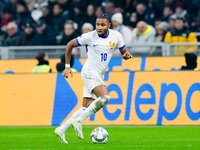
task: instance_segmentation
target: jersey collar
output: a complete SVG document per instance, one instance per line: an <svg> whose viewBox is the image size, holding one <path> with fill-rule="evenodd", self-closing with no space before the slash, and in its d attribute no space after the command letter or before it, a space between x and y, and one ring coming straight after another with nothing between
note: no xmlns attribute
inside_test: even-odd
<svg viewBox="0 0 200 150"><path fill-rule="evenodd" d="M109 28L108 30L108 34L105 36L100 37L102 38L107 38L109 35Z"/></svg>

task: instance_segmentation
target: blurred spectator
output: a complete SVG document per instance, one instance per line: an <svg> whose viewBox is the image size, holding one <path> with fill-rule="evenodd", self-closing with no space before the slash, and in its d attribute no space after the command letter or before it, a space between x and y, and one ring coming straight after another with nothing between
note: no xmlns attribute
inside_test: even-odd
<svg viewBox="0 0 200 150"><path fill-rule="evenodd" d="M6 29L6 27L11 20L12 22L13 17L12 10L9 9L11 8L4 8L3 12L0 27L1 25L1 29L5 31Z"/></svg>
<svg viewBox="0 0 200 150"><path fill-rule="evenodd" d="M135 11L135 7L133 7L137 4L133 4L137 2L138 1L130 0L125 0L124 5L124 10L127 12L125 13L129 13ZM120 5L119 7L121 7Z"/></svg>
<svg viewBox="0 0 200 150"><path fill-rule="evenodd" d="M145 10L146 12L147 6L143 3L138 3L136 6L137 19L138 21L143 20L144 20Z"/></svg>
<svg viewBox="0 0 200 150"><path fill-rule="evenodd" d="M17 4L18 0L8 0L6 4L5 3L5 7L7 10L11 10L13 17L14 18L17 13Z"/></svg>
<svg viewBox="0 0 200 150"><path fill-rule="evenodd" d="M4 40L5 40L7 35L6 32L5 32L0 29L0 46L2 46L4 42Z"/></svg>
<svg viewBox="0 0 200 150"><path fill-rule="evenodd" d="M162 19L162 21L164 21L168 22L170 17L173 13L173 11L170 7L166 6L167 7L164 7Z"/></svg>
<svg viewBox="0 0 200 150"><path fill-rule="evenodd" d="M27 20L22 27L23 30L19 38L18 44L16 45L21 46L35 45L34 44L34 38L35 32L34 25L33 21L29 20Z"/></svg>
<svg viewBox="0 0 200 150"><path fill-rule="evenodd" d="M119 7L115 7L114 10L114 14L117 13L122 13L123 15L124 9L123 8L118 6Z"/></svg>
<svg viewBox="0 0 200 150"><path fill-rule="evenodd" d="M52 17L53 19L53 15L51 14L48 6L43 6L45 7L41 7L42 15L43 16L39 19L43 19L47 25L51 27L52 29L54 25L54 23Z"/></svg>
<svg viewBox="0 0 200 150"><path fill-rule="evenodd" d="M145 14L145 22L150 25L153 26L156 19L156 8L154 4L154 1L152 0L146 0L148 1L147 6L147 8Z"/></svg>
<svg viewBox="0 0 200 150"><path fill-rule="evenodd" d="M104 9L103 11L102 6L101 8L100 6L96 8L95 15L96 17L99 16L99 15L104 13Z"/></svg>
<svg viewBox="0 0 200 150"><path fill-rule="evenodd" d="M59 3L65 11L67 10L68 11L72 9L72 0L56 0L58 4Z"/></svg>
<svg viewBox="0 0 200 150"><path fill-rule="evenodd" d="M28 9L28 10L32 12L34 8L35 0L34 1L32 0L23 0L26 2Z"/></svg>
<svg viewBox="0 0 200 150"><path fill-rule="evenodd" d="M83 24L82 29L81 28L82 33L86 33L92 31L94 29L92 25L93 24L88 23L84 23L86 24Z"/></svg>
<svg viewBox="0 0 200 150"><path fill-rule="evenodd" d="M152 10L153 8L154 16L155 14L155 19L162 18L163 12L165 5L164 4L164 0L148 0L148 8L149 6Z"/></svg>
<svg viewBox="0 0 200 150"><path fill-rule="evenodd" d="M169 28L169 26L167 22L162 22L159 24L158 25L156 29L156 33L157 33L156 37L155 42L163 42L166 34L168 32Z"/></svg>
<svg viewBox="0 0 200 150"><path fill-rule="evenodd" d="M197 15L196 21L191 23L191 30L195 32L200 32L200 9L198 12L198 17ZM198 36L198 41L200 41L200 36Z"/></svg>
<svg viewBox="0 0 200 150"><path fill-rule="evenodd" d="M48 1L46 0L36 0L36 2L33 7L35 8L33 9L41 9L43 7L47 7L48 5Z"/></svg>
<svg viewBox="0 0 200 150"><path fill-rule="evenodd" d="M155 40L156 31L155 31L154 27L151 26L146 24L146 22L142 21L140 21L139 23L138 21L137 28L135 28L132 32L132 44L148 44L148 43L152 44ZM133 50L135 56L139 55L140 56L145 56L149 54L151 50L151 47L147 46L149 47L138 47L134 48L134 52Z"/></svg>
<svg viewBox="0 0 200 150"><path fill-rule="evenodd" d="M23 0L19 0L17 4L17 14L15 19L14 19L17 24L19 29L21 29L22 25L24 24L26 20L31 20L32 18L30 13L26 4Z"/></svg>
<svg viewBox="0 0 200 150"><path fill-rule="evenodd" d="M148 10L146 5L143 3L138 3L136 6L136 12L133 12L131 15L130 19L130 23L129 23L133 28L136 27L137 23L140 21L145 21L147 24L154 25L155 17L154 11L151 9Z"/></svg>
<svg viewBox="0 0 200 150"><path fill-rule="evenodd" d="M4 9L5 5L4 1L0 1L0 18L1 18L3 11L3 7Z"/></svg>
<svg viewBox="0 0 200 150"><path fill-rule="evenodd" d="M86 4L85 6L84 0L73 0L72 3L73 9L71 15L71 19L75 22L77 23L79 28L85 23L85 19L84 21L86 15L84 11L86 8Z"/></svg>
<svg viewBox="0 0 200 150"><path fill-rule="evenodd" d="M123 9L124 7L125 9L126 1L127 0L122 0L118 1L114 0L109 0L109 2L112 2L114 4L115 8L119 8L119 7Z"/></svg>
<svg viewBox="0 0 200 150"><path fill-rule="evenodd" d="M38 64L32 69L32 73L48 73L52 72L50 67L49 64L48 58L48 54L43 52L39 52L36 56L37 61L38 59Z"/></svg>
<svg viewBox="0 0 200 150"><path fill-rule="evenodd" d="M176 20L175 16L171 16L168 21L169 25L169 30L174 30L175 26L175 20Z"/></svg>
<svg viewBox="0 0 200 150"><path fill-rule="evenodd" d="M111 17L112 16L114 12L114 7L115 9L114 4L115 3L108 1L105 3L105 13L106 13Z"/></svg>
<svg viewBox="0 0 200 150"><path fill-rule="evenodd" d="M130 17L130 15L129 17L130 13L128 13L122 8L118 6L119 7L115 7L114 11L114 15L116 13L121 13L122 15L123 20L123 24L129 28L131 31L132 29L132 27L128 26L129 21Z"/></svg>
<svg viewBox="0 0 200 150"><path fill-rule="evenodd" d="M176 0L164 0L164 5L169 7L173 10L175 10L175 4Z"/></svg>
<svg viewBox="0 0 200 150"><path fill-rule="evenodd" d="M196 21L199 15L200 5L200 0L192 0L191 3L190 7L188 9L189 14L191 23L197 22Z"/></svg>
<svg viewBox="0 0 200 150"><path fill-rule="evenodd" d="M196 70L194 71L198 70L197 65L197 55L193 53L186 53L184 54L185 58L186 66L182 66L181 69L182 70Z"/></svg>
<svg viewBox="0 0 200 150"><path fill-rule="evenodd" d="M65 20L69 19L69 15L68 11L63 11L63 10L62 6L58 3L56 3L53 7L53 28L54 30L56 35L60 35L63 29L63 28L65 21Z"/></svg>
<svg viewBox="0 0 200 150"><path fill-rule="evenodd" d="M140 4L137 4L136 8L136 12L134 12L131 14L130 21L130 25L134 28L135 28L138 22L144 20L145 15L146 7L143 3L138 3Z"/></svg>
<svg viewBox="0 0 200 150"><path fill-rule="evenodd" d="M58 72L63 72L65 69L65 55L64 53L61 57L61 62L56 65L56 68ZM70 65L72 72L77 72L77 70L73 68L74 60L74 56L72 55L71 54Z"/></svg>
<svg viewBox="0 0 200 150"><path fill-rule="evenodd" d="M46 24L44 20L41 19L37 21L36 24L36 33L34 37L34 41L35 45L56 45L56 37L52 29Z"/></svg>
<svg viewBox="0 0 200 150"><path fill-rule="evenodd" d="M39 19L42 19L40 18L44 15L43 14L41 10L34 10L31 12L31 16L36 23Z"/></svg>
<svg viewBox="0 0 200 150"><path fill-rule="evenodd" d="M82 31L81 29L82 33L86 33L92 31L94 29L92 25L93 24L87 23L85 23L82 27ZM87 47L83 46L79 47L80 58L87 58Z"/></svg>
<svg viewBox="0 0 200 150"><path fill-rule="evenodd" d="M122 24L130 28L131 30L136 27L137 23L140 21L145 21L149 25L153 25L157 29L158 20L168 22L170 31L174 30L176 17L184 17L186 21L184 23L187 28L194 32L200 32L200 0L121 0L119 1L113 0L52 0L0 0L0 19L1 17L0 26L2 31L6 31L6 27L9 22L14 21L18 24L18 33L26 20L32 18L37 21L42 17L45 21L48 26L50 26L57 37L58 41L61 36L64 24L68 20L72 20L78 24L77 32L81 32L82 25L86 22L90 23L95 27L95 20L98 15L103 13L104 11L111 15L114 13L121 13L123 17L123 22ZM158 35L157 38L161 38Z"/></svg>
<svg viewBox="0 0 200 150"><path fill-rule="evenodd" d="M72 21L67 21L64 26L64 33L63 34L60 42L59 45L65 45L71 40L75 38L79 35L76 30L74 26L74 22Z"/></svg>
<svg viewBox="0 0 200 150"><path fill-rule="evenodd" d="M156 19L154 23L154 24L155 30L162 21L160 20L162 19Z"/></svg>
<svg viewBox="0 0 200 150"><path fill-rule="evenodd" d="M167 22L161 22L157 25L156 30L156 35L155 42L163 42L164 40L164 38L169 29L169 26ZM150 55L153 56L162 56L162 48L160 47L153 47L150 52Z"/></svg>
<svg viewBox="0 0 200 150"><path fill-rule="evenodd" d="M126 45L132 44L131 43L132 36L131 34L131 30L123 24L123 17L121 13L115 13L112 17L111 19L112 23L113 30L120 32L123 38Z"/></svg>
<svg viewBox="0 0 200 150"><path fill-rule="evenodd" d="M90 5L92 4L88 5L86 15L85 22L91 23L93 26L94 28L96 19L95 13L95 10L94 5Z"/></svg>
<svg viewBox="0 0 200 150"><path fill-rule="evenodd" d="M3 44L3 46L16 46L19 40L19 38L18 27L16 23L12 22L10 22L9 24L8 22L7 29L7 35L8 35Z"/></svg>
<svg viewBox="0 0 200 150"><path fill-rule="evenodd" d="M187 11L184 9L183 4L182 2L178 1L177 1L176 5L175 12L172 16L172 17L177 18L185 18L188 22L189 18Z"/></svg>
<svg viewBox="0 0 200 150"><path fill-rule="evenodd" d="M168 43L175 42L197 42L197 38L195 34L194 33L189 31L184 25L185 19L183 18L177 18L175 21L175 29L171 31L167 32L166 36L165 37L164 42L170 42ZM192 53L196 51L197 47L198 46L186 46L182 45L184 46L175 46L174 49L174 54L177 56L184 55L184 53Z"/></svg>

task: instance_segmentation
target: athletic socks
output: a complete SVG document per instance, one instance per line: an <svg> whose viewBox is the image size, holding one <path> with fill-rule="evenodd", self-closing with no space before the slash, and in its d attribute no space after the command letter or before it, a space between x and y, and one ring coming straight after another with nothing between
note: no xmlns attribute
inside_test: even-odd
<svg viewBox="0 0 200 150"><path fill-rule="evenodd" d="M78 122L82 124L85 119L91 115L95 113L108 103L110 99L110 96L108 95L103 95L105 96L101 96L94 100L89 106L76 120Z"/></svg>
<svg viewBox="0 0 200 150"><path fill-rule="evenodd" d="M67 132L65 131L71 127L71 123L73 119L75 119L81 115L86 109L86 107L82 107L74 113L71 117L72 118L70 118L62 125L60 127L63 132Z"/></svg>

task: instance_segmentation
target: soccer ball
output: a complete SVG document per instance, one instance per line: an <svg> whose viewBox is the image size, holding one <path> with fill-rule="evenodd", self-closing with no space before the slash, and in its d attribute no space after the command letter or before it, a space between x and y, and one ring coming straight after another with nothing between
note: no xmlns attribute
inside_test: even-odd
<svg viewBox="0 0 200 150"><path fill-rule="evenodd" d="M93 143L106 143L108 140L108 133L105 129L101 127L98 127L94 129L91 134L91 139Z"/></svg>

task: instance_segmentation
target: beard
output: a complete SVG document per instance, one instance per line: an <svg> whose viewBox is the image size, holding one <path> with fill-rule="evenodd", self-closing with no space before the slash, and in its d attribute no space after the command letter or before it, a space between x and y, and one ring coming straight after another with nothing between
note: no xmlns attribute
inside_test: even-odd
<svg viewBox="0 0 200 150"><path fill-rule="evenodd" d="M108 30L104 32L102 31L101 33L97 32L99 37L102 37L107 36Z"/></svg>

